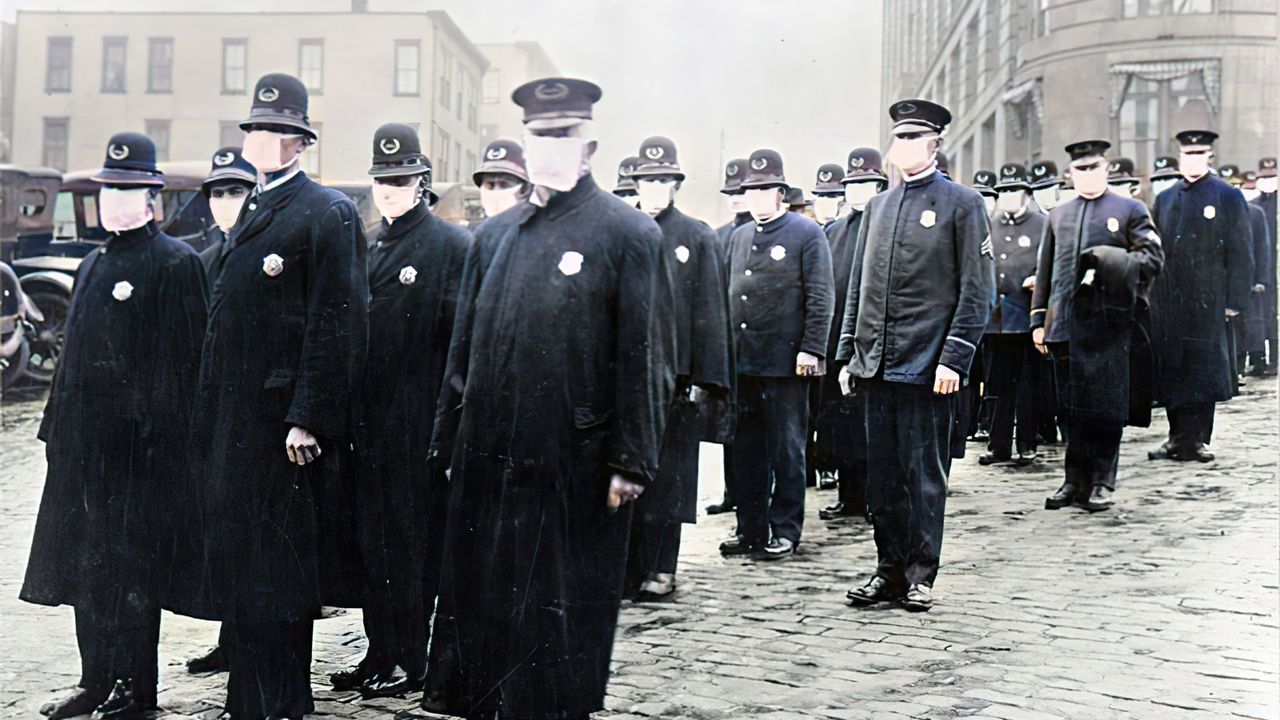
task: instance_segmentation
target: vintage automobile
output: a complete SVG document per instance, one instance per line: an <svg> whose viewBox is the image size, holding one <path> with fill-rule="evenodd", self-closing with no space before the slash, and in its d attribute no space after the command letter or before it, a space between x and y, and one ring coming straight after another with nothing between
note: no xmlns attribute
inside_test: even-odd
<svg viewBox="0 0 1280 720"><path fill-rule="evenodd" d="M0 261L0 399L5 390L27 375L27 365L30 355L30 343L34 333L33 323L42 321L40 313L23 292L17 275L7 263Z"/></svg>

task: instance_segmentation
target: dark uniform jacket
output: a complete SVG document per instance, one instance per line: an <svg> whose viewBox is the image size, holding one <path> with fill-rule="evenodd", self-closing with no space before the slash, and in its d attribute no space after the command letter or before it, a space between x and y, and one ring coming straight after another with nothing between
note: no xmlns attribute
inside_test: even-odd
<svg viewBox="0 0 1280 720"><path fill-rule="evenodd" d="M821 359L826 357L834 291L830 247L825 235L817 224L795 213L786 212L768 222L744 224L731 233L726 266L728 270L731 317L737 374L766 377L795 377L797 353L806 352Z"/></svg>
<svg viewBox="0 0 1280 720"><path fill-rule="evenodd" d="M1266 288L1263 294L1261 313L1263 319L1265 335L1273 338L1276 326L1277 296L1277 193L1263 193L1253 200L1252 204L1261 209L1266 221L1266 240L1268 265ZM1271 352L1272 363L1277 353Z"/></svg>
<svg viewBox="0 0 1280 720"><path fill-rule="evenodd" d="M1139 202L1110 191L1093 200L1077 197L1056 207L1050 213L1041 239L1029 327L1045 329L1045 343L1067 343L1071 387L1058 397L1063 411L1076 417L1108 420L1143 426L1150 424L1152 358L1147 332L1147 290L1163 264L1161 241L1144 206ZM1080 285L1088 269L1095 270L1091 286Z"/></svg>
<svg viewBox="0 0 1280 720"><path fill-rule="evenodd" d="M937 365L944 365L963 375L968 374L979 341L987 325L995 294L995 275L987 214L981 196L937 172L901 184L871 199L860 228L836 362L848 365L854 377L927 385L933 384Z"/></svg>
<svg viewBox="0 0 1280 720"><path fill-rule="evenodd" d="M866 454L865 422L864 413L858 398L844 396L839 386L838 372L827 372L820 382L816 407L816 421L815 468L823 471L839 469L856 460L864 459ZM831 248L834 283L833 319L828 336L826 357L834 359L837 355L840 334L854 261L856 245L860 227L865 215L864 211L853 210L827 224L825 231Z"/></svg>
<svg viewBox="0 0 1280 720"><path fill-rule="evenodd" d="M199 617L224 619L231 614L241 621L294 621L318 616L321 603L320 555L324 554L318 516L326 503L317 499L318 489L337 476L335 465L350 442L351 396L362 374L367 335L367 248L362 222L353 202L337 191L320 186L300 172L281 185L249 197L215 268L208 327L204 342L192 436L197 489L204 494L203 528L192 567L202 575L178 586L187 591L170 609ZM292 425L303 427L321 439L322 457L302 468L289 462L283 443Z"/></svg>
<svg viewBox="0 0 1280 720"><path fill-rule="evenodd" d="M656 223L604 190L588 174L569 192L553 195L544 209L526 202L487 221L468 251L444 385L439 403L431 454L452 459L444 562L423 706L432 712L469 716L491 715L497 704L528 718L586 714L602 707L625 570L632 508L611 514L605 504L612 473L651 485L657 476L660 448L675 381L675 330L671 306L671 261Z"/></svg>
<svg viewBox="0 0 1280 720"><path fill-rule="evenodd" d="M997 299L986 330L986 334L1017 334L1030 332L1029 319L1032 290L1023 287L1023 281L1035 275L1038 250L1047 217L1033 202L1020 213L1013 216L997 212L996 223L992 230L992 242L995 255Z"/></svg>
<svg viewBox="0 0 1280 720"><path fill-rule="evenodd" d="M186 443L207 310L205 275L193 248L160 232L154 223L113 236L82 262L66 320L66 338L38 435L47 445L48 469L21 597L28 602L75 605L91 596L128 598L129 602L158 607L171 557L172 536L181 526L172 522L173 510L190 505L185 478L190 458Z"/></svg>
<svg viewBox="0 0 1280 720"><path fill-rule="evenodd" d="M1157 401L1169 407L1228 400L1232 397L1236 382L1227 342L1225 309L1244 312L1248 307L1254 272L1250 221L1244 196L1218 177L1208 173L1191 184L1184 179L1158 196L1154 220L1164 242L1165 268L1155 282L1152 294L1152 324L1157 363Z"/></svg>
<svg viewBox="0 0 1280 720"><path fill-rule="evenodd" d="M717 237L724 248L728 247L729 238L732 232L739 227L752 221L750 213L742 212L744 213L737 213L732 220L715 229Z"/></svg>
<svg viewBox="0 0 1280 720"><path fill-rule="evenodd" d="M1271 265L1270 239L1265 214L1261 207L1250 202L1247 207L1249 211L1254 265L1254 285L1263 287L1263 291L1251 293L1248 310L1244 314L1244 332L1243 345L1237 348L1240 354L1256 351L1263 348L1266 336L1266 298L1267 288L1275 284L1274 269Z"/></svg>

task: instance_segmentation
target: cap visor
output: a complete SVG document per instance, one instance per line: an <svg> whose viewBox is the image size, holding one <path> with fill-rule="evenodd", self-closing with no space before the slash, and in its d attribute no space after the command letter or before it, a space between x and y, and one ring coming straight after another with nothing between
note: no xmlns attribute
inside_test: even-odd
<svg viewBox="0 0 1280 720"><path fill-rule="evenodd" d="M423 165L415 166L393 167L385 168L374 167L369 170L368 174L372 177L383 177L408 176L428 173L429 171L427 167Z"/></svg>
<svg viewBox="0 0 1280 720"><path fill-rule="evenodd" d="M91 180L101 184L146 186L163 187L165 183L163 173L146 173L146 172L104 168L92 176Z"/></svg>
<svg viewBox="0 0 1280 720"><path fill-rule="evenodd" d="M562 129L578 126L586 122L587 118L571 117L551 117L549 118L538 118L526 120L523 124L525 128L533 130Z"/></svg>
<svg viewBox="0 0 1280 720"><path fill-rule="evenodd" d="M299 119L287 116L267 113L254 114L239 123L240 129L247 132L247 128L253 125L275 125L293 128L314 140L318 140L318 135L309 125Z"/></svg>

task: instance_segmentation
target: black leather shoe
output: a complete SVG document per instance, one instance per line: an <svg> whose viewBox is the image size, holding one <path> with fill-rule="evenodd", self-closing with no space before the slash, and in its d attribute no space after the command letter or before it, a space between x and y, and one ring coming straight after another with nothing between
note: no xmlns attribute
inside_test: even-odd
<svg viewBox="0 0 1280 720"><path fill-rule="evenodd" d="M650 576L639 588L636 599L641 602L656 602L668 600L675 591L674 573L657 573Z"/></svg>
<svg viewBox="0 0 1280 720"><path fill-rule="evenodd" d="M819 473L818 486L818 490L832 490L838 488L838 478L832 473Z"/></svg>
<svg viewBox="0 0 1280 720"><path fill-rule="evenodd" d="M204 655L188 660L186 664L187 672L191 674L201 674L226 672L228 668L226 656L221 646L215 646Z"/></svg>
<svg viewBox="0 0 1280 720"><path fill-rule="evenodd" d="M740 535L728 540L724 541L719 548L720 553L725 557L751 555L762 549L763 543L750 541Z"/></svg>
<svg viewBox="0 0 1280 720"><path fill-rule="evenodd" d="M1103 486L1094 486L1088 498L1082 503L1082 507L1092 513L1099 512L1111 509L1114 504L1113 496L1113 491Z"/></svg>
<svg viewBox="0 0 1280 720"><path fill-rule="evenodd" d="M1194 448L1179 451L1176 455L1175 459L1186 462L1194 461L1204 463L1212 462L1216 457L1214 453L1209 450L1205 446L1201 445Z"/></svg>
<svg viewBox="0 0 1280 720"><path fill-rule="evenodd" d="M403 697L411 693L419 693L423 690L425 675L412 676L397 665L388 672L380 674L367 680L354 688L365 699L384 697Z"/></svg>
<svg viewBox="0 0 1280 720"><path fill-rule="evenodd" d="M1021 451L1013 458L1016 465L1021 466L1028 466L1034 464L1039 457L1039 453L1033 449L1028 451Z"/></svg>
<svg viewBox="0 0 1280 720"><path fill-rule="evenodd" d="M147 709L141 699L135 696L131 680L117 680L111 693L107 699L95 708L91 716L91 720L125 720L137 718L141 718Z"/></svg>
<svg viewBox="0 0 1280 720"><path fill-rule="evenodd" d="M90 714L103 702L104 693L81 688L77 688L74 693L65 698L44 704L38 712L52 720L60 720Z"/></svg>
<svg viewBox="0 0 1280 720"><path fill-rule="evenodd" d="M819 510L819 517L823 520L835 520L853 516L857 513L848 508L845 503L839 501L827 507Z"/></svg>
<svg viewBox="0 0 1280 720"><path fill-rule="evenodd" d="M1077 498L1079 494L1079 488L1071 483L1064 483L1051 495L1045 499L1045 509L1050 510L1056 510L1071 505Z"/></svg>
<svg viewBox="0 0 1280 720"><path fill-rule="evenodd" d="M719 503L707 506L705 510L708 515L714 515L732 512L736 511L736 506L726 501Z"/></svg>
<svg viewBox="0 0 1280 720"><path fill-rule="evenodd" d="M387 670L379 667L367 657L360 661L356 666L331 674L330 679L331 686L337 691L347 691L356 690L383 675L390 674L391 670Z"/></svg>
<svg viewBox="0 0 1280 720"><path fill-rule="evenodd" d="M790 557L795 554L796 544L791 540L786 538L774 537L754 556L758 559L765 560L777 560Z"/></svg>
<svg viewBox="0 0 1280 720"><path fill-rule="evenodd" d="M988 442L990 439L989 431L983 429L979 429L971 436L971 440L975 442Z"/></svg>
<svg viewBox="0 0 1280 720"><path fill-rule="evenodd" d="M900 595L891 585L887 579L879 575L874 575L862 586L849 590L846 595L847 601L856 606L868 606L897 599Z"/></svg>
<svg viewBox="0 0 1280 720"><path fill-rule="evenodd" d="M978 460L979 464L985 466L1004 463L1011 460L1011 456L1007 455L999 455L989 452L980 456Z"/></svg>
<svg viewBox="0 0 1280 720"><path fill-rule="evenodd" d="M1148 452L1148 460L1171 460L1175 459L1174 448L1170 442L1166 442L1155 450Z"/></svg>
<svg viewBox="0 0 1280 720"><path fill-rule="evenodd" d="M931 592L931 586L924 584L915 584L910 586L903 601L903 607L907 610L913 612L924 612L930 610L933 604Z"/></svg>

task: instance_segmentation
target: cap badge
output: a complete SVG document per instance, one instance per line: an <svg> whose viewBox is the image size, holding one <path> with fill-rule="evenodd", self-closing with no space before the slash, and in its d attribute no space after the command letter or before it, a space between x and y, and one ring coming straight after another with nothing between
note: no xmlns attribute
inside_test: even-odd
<svg viewBox="0 0 1280 720"><path fill-rule="evenodd" d="M652 146L645 149L645 156L652 160L657 160L663 157L665 152L663 148L658 146Z"/></svg>
<svg viewBox="0 0 1280 720"><path fill-rule="evenodd" d="M417 271L413 266L406 266L400 270L398 277L399 281L402 285L411 285L416 281Z"/></svg>
<svg viewBox="0 0 1280 720"><path fill-rule="evenodd" d="M130 155L130 150L129 146L122 144L111 144L108 149L108 154L110 158L119 161L126 159Z"/></svg>
<svg viewBox="0 0 1280 720"><path fill-rule="evenodd" d="M623 165L621 169L622 170L622 174L627 175L633 174L635 170L635 166L631 164Z"/></svg>
<svg viewBox="0 0 1280 720"><path fill-rule="evenodd" d="M1015 168L1011 167L1007 167L1003 170L1005 176L1012 176L1015 172Z"/></svg>
<svg viewBox="0 0 1280 720"><path fill-rule="evenodd" d="M113 298L121 302L125 301L131 297L134 287L127 281L120 281L115 284L112 291Z"/></svg>
<svg viewBox="0 0 1280 720"><path fill-rule="evenodd" d="M1046 168L1043 166L1036 166L1033 170L1034 174L1039 175L1044 175L1046 172Z"/></svg>
<svg viewBox="0 0 1280 720"><path fill-rule="evenodd" d="M279 92L277 88L268 86L260 89L257 96L260 101L266 103L271 103L276 101L279 97Z"/></svg>
<svg viewBox="0 0 1280 720"><path fill-rule="evenodd" d="M213 165L220 167L225 167L231 164L234 160L234 153L229 151L221 154L216 154L213 158Z"/></svg>
<svg viewBox="0 0 1280 720"><path fill-rule="evenodd" d="M1109 170L1112 172L1117 172L1120 170L1120 166L1118 162L1112 162L1109 166Z"/></svg>
<svg viewBox="0 0 1280 720"><path fill-rule="evenodd" d="M850 160L850 168L856 169L862 168L865 164L865 158L861 157L855 157Z"/></svg>
<svg viewBox="0 0 1280 720"><path fill-rule="evenodd" d="M832 173L829 171L821 171L818 175L819 181L825 183L830 182L832 178Z"/></svg>
<svg viewBox="0 0 1280 720"><path fill-rule="evenodd" d="M751 168L757 171L763 171L768 165L768 159L764 157L760 157L751 161Z"/></svg>
<svg viewBox="0 0 1280 720"><path fill-rule="evenodd" d="M1156 159L1156 168L1163 168L1167 167L1168 163L1167 159L1163 158Z"/></svg>
<svg viewBox="0 0 1280 720"><path fill-rule="evenodd" d="M547 101L555 101L565 99L569 94L569 87L563 83L558 82L554 83L544 83L537 86L534 91L535 96L538 100Z"/></svg>
<svg viewBox="0 0 1280 720"><path fill-rule="evenodd" d="M900 114L906 114L913 113L917 111L917 107L912 103L904 103L899 106L899 110Z"/></svg>
<svg viewBox="0 0 1280 720"><path fill-rule="evenodd" d="M379 144L380 149L384 155L391 155L399 151L401 147L400 141L397 138L389 137L381 140Z"/></svg>
<svg viewBox="0 0 1280 720"><path fill-rule="evenodd" d="M495 161L504 159L507 155L507 148L499 146L490 149L486 154L487 159Z"/></svg>
<svg viewBox="0 0 1280 720"><path fill-rule="evenodd" d="M1230 177L1234 175L1234 170L1229 167L1221 169L1221 175L1224 177Z"/></svg>
<svg viewBox="0 0 1280 720"><path fill-rule="evenodd" d="M731 163L726 168L726 175L731 177L737 175L739 171L738 165Z"/></svg>

